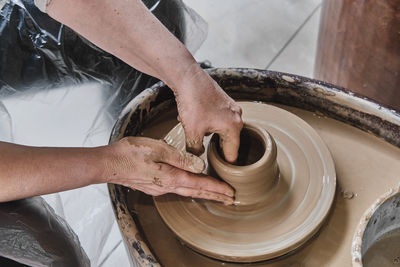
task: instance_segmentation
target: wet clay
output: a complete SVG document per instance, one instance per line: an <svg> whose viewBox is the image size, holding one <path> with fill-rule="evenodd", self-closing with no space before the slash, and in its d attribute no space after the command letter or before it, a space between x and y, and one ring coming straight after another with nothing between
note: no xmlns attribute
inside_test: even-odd
<svg viewBox="0 0 400 267"><path fill-rule="evenodd" d="M305 122L293 114L271 105L251 102L238 102L243 111L243 119L246 124L259 126L258 135L263 137L267 153L256 163L245 166L235 166L222 161L215 150L207 151L210 160L217 174L237 190L237 206L229 206L205 200L194 200L172 194L156 197L155 202L160 215L175 234L194 249L217 259L241 262L253 262L273 258L287 253L298 247L306 241L317 231L327 214L332 203L336 186L336 177L333 161L327 148L316 132ZM168 143L180 150L184 150L184 134L182 126L178 125L164 137ZM244 126L256 133L257 127ZM269 132L273 139L271 140L265 130ZM213 142L209 148L216 147ZM275 163L278 162L280 173ZM204 146L208 145L207 139Z"/></svg>
<svg viewBox="0 0 400 267"><path fill-rule="evenodd" d="M235 190L235 206L248 206L244 210L252 210L261 206L270 205L270 203L264 203L271 200L269 192L275 189L279 182L279 177L280 173L277 161L277 146L272 136L263 128L254 124L245 123L240 138L240 144L238 158L237 162L233 164L229 163L224 160L222 152L220 148L218 135L214 134L209 143L207 151L207 156L209 168L208 174L214 177L219 178L232 186Z"/></svg>
<svg viewBox="0 0 400 267"><path fill-rule="evenodd" d="M254 266L351 266L350 248L354 231L363 213L376 199L390 188L397 186L399 182L400 164L400 149L356 128L329 118L321 117L314 113L291 107L279 105L279 106L299 116L314 128L326 143L334 159L337 174L338 186L332 210L323 226L318 233L302 247L289 255L270 261L266 261L250 264ZM184 245L164 223L158 213L151 197L137 191L131 191L128 195L128 201L131 212L137 214L137 225L156 257L163 266L176 266L179 262L179 266L237 266L237 264L214 260L198 253ZM176 117L176 111L171 111L150 123L142 134L154 138L162 138L177 124Z"/></svg>
<svg viewBox="0 0 400 267"><path fill-rule="evenodd" d="M248 127L246 124L241 132L240 137L240 146L238 152L238 156L237 161L232 165L240 166L244 166L251 165L259 161L266 151L266 144L261 135L251 129L252 126ZM218 135L215 134L211 140L210 145L214 143L217 150L218 155L224 161L224 157L220 145Z"/></svg>
<svg viewBox="0 0 400 267"><path fill-rule="evenodd" d="M368 249L363 257L363 267L373 267L377 266L384 267L392 267L400 266L400 229L397 229L388 233L387 233L378 240Z"/></svg>

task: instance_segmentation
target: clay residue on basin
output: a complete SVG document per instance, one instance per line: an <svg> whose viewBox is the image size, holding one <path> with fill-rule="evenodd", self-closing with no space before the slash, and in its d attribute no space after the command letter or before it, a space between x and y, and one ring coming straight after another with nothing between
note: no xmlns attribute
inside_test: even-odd
<svg viewBox="0 0 400 267"><path fill-rule="evenodd" d="M303 247L291 255L274 261L255 263L254 266L351 266L350 248L354 231L363 213L372 202L390 188L396 187L399 181L400 165L400 149L393 146L376 137L345 124L331 119L322 117L310 112L285 106L279 106L296 114L306 121L318 132L329 148L335 161L338 183L338 187L331 213L319 233ZM157 259L165 266L176 266L177 261L183 266L235 266L236 264L217 261L203 256L193 251L180 242L170 230L165 226L153 204L152 198L141 193L131 191L128 196L129 206L132 212L136 212L137 223ZM176 124L176 112L172 112L160 117L149 126L143 134L150 137L161 138ZM353 198L344 198L341 192L352 192ZM162 131L159 127L160 122L166 127Z"/></svg>
<svg viewBox="0 0 400 267"><path fill-rule="evenodd" d="M361 218L354 235L352 246L352 259L354 267L369 266L395 266L400 264L400 183L398 188L393 188L383 194L366 210Z"/></svg>

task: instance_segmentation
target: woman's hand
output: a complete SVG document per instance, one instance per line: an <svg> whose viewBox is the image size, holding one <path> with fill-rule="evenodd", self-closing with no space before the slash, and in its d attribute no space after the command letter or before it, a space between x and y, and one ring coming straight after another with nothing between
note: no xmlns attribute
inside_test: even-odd
<svg viewBox="0 0 400 267"><path fill-rule="evenodd" d="M240 132L243 126L242 117L241 119L242 111L240 106L235 103L210 76L195 63L193 67L189 69L184 75L179 87L173 89L178 106L179 115L178 119L182 124L185 131L186 139L186 150L197 155L204 152L203 141L204 136L211 133L217 133L220 138L220 143L226 160L231 163L235 162L237 158L240 141Z"/></svg>
<svg viewBox="0 0 400 267"><path fill-rule="evenodd" d="M141 0L124 1L90 0L85 1L75 0L52 0L46 9L50 16L73 29L104 50L116 56L133 67L165 82L174 92L177 98L179 115L184 128L187 140L187 150L197 154L201 153L204 134L215 132L219 134L226 161L233 163L237 159L240 131L242 127L241 109L215 82L197 63L191 54L180 41L175 38L146 7Z"/></svg>
<svg viewBox="0 0 400 267"><path fill-rule="evenodd" d="M234 162L237 157L240 133L242 126L241 109L196 62L194 58L181 42L174 37L147 8L140 0L125 1L89 0L85 1L75 0L52 0L46 9L50 16L73 29L99 47L116 56L133 67L163 81L174 91L177 100L180 119L184 127L186 136L187 150L199 155L203 149L203 136L209 133L219 133L225 158L229 162ZM185 154L178 157L179 152L166 149L165 146L147 139L143 140L136 139L125 139L113 145L120 160L114 160L111 166L113 170L111 182L120 183L153 194L162 194L168 192L175 192L179 194L218 200L228 202L232 200L229 186L212 178L198 174L188 165L182 165L179 159L191 158ZM162 157L156 154L163 151Z"/></svg>
<svg viewBox="0 0 400 267"><path fill-rule="evenodd" d="M115 143L110 146L110 151L106 165L108 182L119 184L142 191L145 193L155 196L167 193L175 193L181 195L218 201L227 204L232 204L234 192L232 188L225 183L203 174L201 174L205 166L202 159L189 153L180 151L160 140L156 140L142 137L126 137Z"/></svg>

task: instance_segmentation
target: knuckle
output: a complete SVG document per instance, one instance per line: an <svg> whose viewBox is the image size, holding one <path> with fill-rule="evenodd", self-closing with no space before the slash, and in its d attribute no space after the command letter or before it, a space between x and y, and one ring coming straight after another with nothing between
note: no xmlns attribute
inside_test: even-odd
<svg viewBox="0 0 400 267"><path fill-rule="evenodd" d="M237 112L241 117L243 110L242 112L242 108L238 105L237 106L238 109Z"/></svg>
<svg viewBox="0 0 400 267"><path fill-rule="evenodd" d="M242 118L239 114L235 114L234 119L233 117L233 121L236 127L241 128L243 127L243 122Z"/></svg>
<svg viewBox="0 0 400 267"><path fill-rule="evenodd" d="M168 144L164 139L161 139L156 141L157 147L160 151L164 151L162 152L167 153L172 149L174 149L174 147Z"/></svg>
<svg viewBox="0 0 400 267"><path fill-rule="evenodd" d="M156 146L154 149L152 154L155 155L152 157L158 161L163 162L169 157L169 156L171 152L171 147L167 144L160 140L157 140L156 145Z"/></svg>
<svg viewBox="0 0 400 267"><path fill-rule="evenodd" d="M165 161L165 160L167 156L167 151L164 149L159 149L154 153L155 155L154 159L155 157L157 160L161 162Z"/></svg>

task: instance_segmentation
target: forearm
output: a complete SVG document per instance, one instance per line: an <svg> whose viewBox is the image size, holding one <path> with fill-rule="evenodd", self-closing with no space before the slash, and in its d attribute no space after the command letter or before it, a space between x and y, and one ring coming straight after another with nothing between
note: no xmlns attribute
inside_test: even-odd
<svg viewBox="0 0 400 267"><path fill-rule="evenodd" d="M118 0L52 0L47 9L48 14L55 19L67 25L98 46L116 56L135 68L139 70L162 80L172 88L180 88L183 78L187 74L199 72L200 68L190 53L181 42L174 37L143 4L140 0L132 0L128 1Z"/></svg>
<svg viewBox="0 0 400 267"><path fill-rule="evenodd" d="M104 182L107 174L105 173L106 165L104 154L105 147L93 148L59 148L31 147L12 144L10 143L0 142L0 202L9 201L32 196L57 192L85 186L91 184Z"/></svg>

